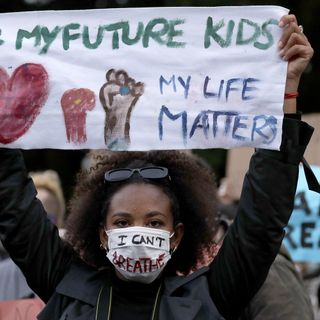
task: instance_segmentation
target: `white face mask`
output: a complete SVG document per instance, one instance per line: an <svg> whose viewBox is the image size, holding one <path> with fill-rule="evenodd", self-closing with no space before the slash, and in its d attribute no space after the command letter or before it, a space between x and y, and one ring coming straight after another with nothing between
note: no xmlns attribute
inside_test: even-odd
<svg viewBox="0 0 320 320"><path fill-rule="evenodd" d="M170 239L173 235L170 236L170 232L165 230L142 227L130 227L126 228L113 229L106 231L108 238L108 245L107 258L109 259L116 269L125 279L143 283L151 283L158 277L171 257L170 250Z"/></svg>

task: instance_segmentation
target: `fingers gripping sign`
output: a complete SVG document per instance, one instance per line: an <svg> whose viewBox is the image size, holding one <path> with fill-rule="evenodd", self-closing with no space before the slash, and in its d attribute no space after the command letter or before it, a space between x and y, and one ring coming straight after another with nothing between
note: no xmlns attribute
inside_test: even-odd
<svg viewBox="0 0 320 320"><path fill-rule="evenodd" d="M288 67L287 82L295 82L291 84L296 88L287 88L292 91L297 90L297 79L299 79L313 55L314 52L307 38L298 24L297 20L295 16L291 14L292 15L286 15L281 18L279 25L283 29L283 33L281 38L279 42L280 56L286 61L288 61Z"/></svg>

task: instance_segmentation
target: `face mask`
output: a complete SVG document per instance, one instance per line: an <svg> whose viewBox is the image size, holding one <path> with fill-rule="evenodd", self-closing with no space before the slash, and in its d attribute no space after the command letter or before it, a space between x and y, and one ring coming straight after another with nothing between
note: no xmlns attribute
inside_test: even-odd
<svg viewBox="0 0 320 320"><path fill-rule="evenodd" d="M145 283L151 283L158 277L171 257L170 250L170 239L173 235L170 236L170 232L165 230L142 227L130 227L126 228L112 229L106 232L108 239L108 246L107 257L111 262L119 273L127 280Z"/></svg>

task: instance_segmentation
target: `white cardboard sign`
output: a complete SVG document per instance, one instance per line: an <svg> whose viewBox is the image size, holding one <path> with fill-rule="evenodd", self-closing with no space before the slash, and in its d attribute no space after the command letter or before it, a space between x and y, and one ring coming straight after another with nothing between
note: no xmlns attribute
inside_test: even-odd
<svg viewBox="0 0 320 320"><path fill-rule="evenodd" d="M0 15L0 146L29 149L34 148L85 149L107 148L117 150L178 149L205 148L230 148L244 146L263 147L269 149L278 149L281 141L283 113L282 109L287 63L280 59L277 44L283 30L277 26L281 16L288 13L287 9L276 6L242 6L238 7L116 9L9 13Z"/></svg>

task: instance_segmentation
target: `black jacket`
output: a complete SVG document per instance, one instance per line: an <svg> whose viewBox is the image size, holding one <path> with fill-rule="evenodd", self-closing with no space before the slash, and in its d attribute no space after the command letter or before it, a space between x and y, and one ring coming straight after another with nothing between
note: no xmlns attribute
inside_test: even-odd
<svg viewBox="0 0 320 320"><path fill-rule="evenodd" d="M292 212L298 174L298 166L312 133L312 128L303 122L287 119L284 123L284 133L281 151L258 150L252 157L249 170L245 178L238 214L226 237L218 255L208 269L204 268L189 276L168 278L164 279L164 288L159 307L159 320L223 319L219 314L228 319L236 319L263 282L282 242L285 227ZM96 307L100 288L106 280L106 273L95 270L74 259L71 249L60 240L57 229L49 221L40 202L35 198L36 192L33 183L28 177L20 151L1 149L0 154L0 237L14 261L19 265L26 277L29 285L48 305L39 316L40 320L66 319L70 320L95 319Z"/></svg>

